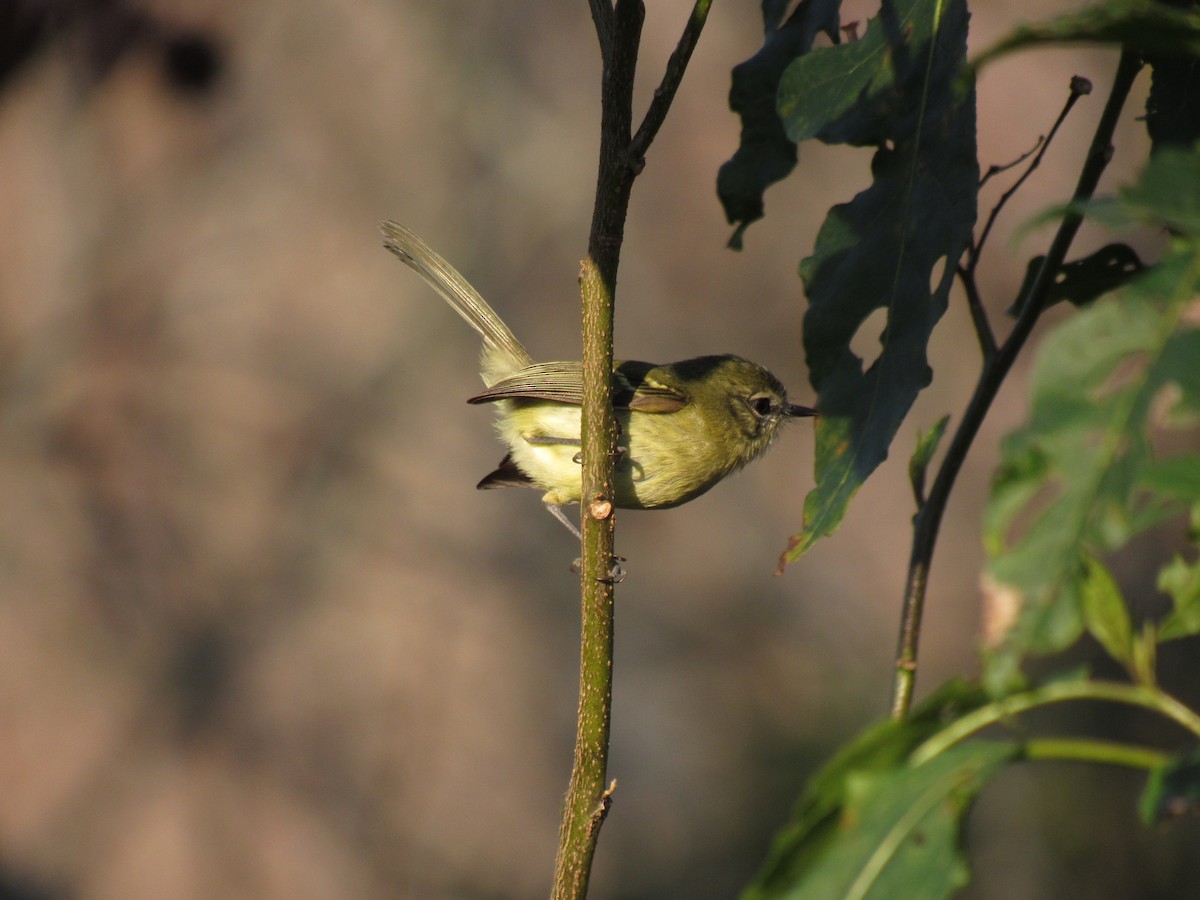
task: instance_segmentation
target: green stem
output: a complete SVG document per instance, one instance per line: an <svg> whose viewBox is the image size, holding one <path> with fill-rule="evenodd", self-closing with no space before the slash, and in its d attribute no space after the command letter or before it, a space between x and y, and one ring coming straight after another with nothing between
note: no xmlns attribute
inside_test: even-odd
<svg viewBox="0 0 1200 900"><path fill-rule="evenodd" d="M1029 760L1063 760L1110 765L1149 771L1163 766L1170 758L1168 754L1150 748L1113 742L1082 739L1033 739L1023 745L1024 757Z"/></svg>
<svg viewBox="0 0 1200 900"><path fill-rule="evenodd" d="M920 765L990 725L1035 708L1061 702L1080 700L1106 701L1141 707L1154 711L1174 721L1200 739L1200 715L1156 687L1099 681L1067 681L1048 684L1028 692L1007 697L982 707L960 718L918 747L909 759L913 765Z"/></svg>
<svg viewBox="0 0 1200 900"><path fill-rule="evenodd" d="M581 437L583 469L582 518L580 683L576 741L572 772L563 808L552 893L553 900L577 900L586 896L598 834L609 810L616 782L608 783L607 769L611 718L614 640L614 568L613 471L617 438L611 393L613 326L618 265L633 182L643 167L643 156L664 120L705 21L711 0L698 0L640 129L633 135L632 101L636 63L645 11L642 0L589 0L602 55L600 154L595 200L586 260L581 268L583 392Z"/></svg>
<svg viewBox="0 0 1200 900"><path fill-rule="evenodd" d="M942 520L952 488L983 421L1017 357L1036 325L1054 282L1082 222L1082 214L1073 211L1066 214L1026 295L1018 299L1019 318L1006 340L985 363L961 421L940 466L926 502L919 508L914 520L914 532L903 607L892 694L892 717L898 719L904 718L911 707L915 687L920 630L929 571ZM1075 210L1092 196L1113 154L1112 139L1135 78L1143 66L1139 54L1127 50L1122 53L1110 94L1100 118L1072 198Z"/></svg>

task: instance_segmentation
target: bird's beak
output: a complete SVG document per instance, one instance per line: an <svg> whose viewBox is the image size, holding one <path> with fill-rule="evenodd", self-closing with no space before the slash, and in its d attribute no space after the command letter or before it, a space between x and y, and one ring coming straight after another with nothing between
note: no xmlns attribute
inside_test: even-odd
<svg viewBox="0 0 1200 900"><path fill-rule="evenodd" d="M807 407L795 404L788 404L786 408L786 415L791 418L806 417L815 417L820 415L817 410Z"/></svg>

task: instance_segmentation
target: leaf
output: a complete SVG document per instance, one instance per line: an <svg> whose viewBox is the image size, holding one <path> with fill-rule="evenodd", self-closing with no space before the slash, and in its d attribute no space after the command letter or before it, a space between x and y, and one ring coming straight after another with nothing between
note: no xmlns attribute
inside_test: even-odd
<svg viewBox="0 0 1200 900"><path fill-rule="evenodd" d="M1059 270L1045 300L1045 308L1064 301L1081 306L1117 289L1146 269L1133 248L1121 243L1112 243L1081 259L1066 263ZM1025 298L1046 257L1039 255L1028 262L1023 282L1017 296ZM1015 318L1020 311L1015 305L1006 312Z"/></svg>
<svg viewBox="0 0 1200 900"><path fill-rule="evenodd" d="M978 794L1002 767L1019 756L1019 745L1008 742L976 741L957 745L918 767L901 765L891 770L857 776L819 853L805 858L806 865L788 871L788 877L757 884L743 895L743 900L767 900L771 898L876 898L919 897L929 900L951 896L969 881L969 866L962 847L963 820Z"/></svg>
<svg viewBox="0 0 1200 900"><path fill-rule="evenodd" d="M1032 410L1029 425L1006 438L985 521L985 545L990 557L986 576L993 592L1008 597L1015 610L1002 634L992 635L987 668L1010 673L1024 656L1059 651L1076 641L1084 625L1082 593L1088 583L1088 559L1120 546L1136 533L1185 507L1172 498L1146 492L1154 471L1164 472L1154 458L1149 437L1151 427L1200 414L1200 330L1187 314L1200 281L1200 242L1176 240L1163 260L1118 296L1099 300L1046 338L1032 372Z"/></svg>
<svg viewBox="0 0 1200 900"><path fill-rule="evenodd" d="M803 0L784 24L779 26L786 3L772 2L763 3L765 39L762 47L753 57L733 68L730 107L741 116L742 128L739 146L732 158L722 165L718 173L717 190L728 221L738 225L729 245L740 250L742 234L750 223L764 217L763 193L768 186L786 177L795 165L797 154L795 143L786 136L776 110L776 95L781 75L791 62L809 51L818 34L824 32L833 42L838 42L839 4L834 0Z"/></svg>
<svg viewBox="0 0 1200 900"><path fill-rule="evenodd" d="M1158 589L1170 595L1173 602L1173 610L1162 622L1158 631L1159 641L1165 641L1200 634L1200 559L1189 565L1182 557L1177 556L1160 572L1157 584Z"/></svg>
<svg viewBox="0 0 1200 900"><path fill-rule="evenodd" d="M945 415L930 429L918 432L917 444L909 464L909 476L912 487L919 504L923 502L926 473L930 462L943 436L950 419L950 415Z"/></svg>
<svg viewBox="0 0 1200 900"><path fill-rule="evenodd" d="M793 888L821 864L823 859L845 839L845 811L854 801L862 785L902 769L911 752L944 727L946 723L983 705L989 699L980 688L957 679L944 685L916 707L906 719L900 721L888 720L874 726L844 748L811 779L787 826L775 838L768 859L742 900L762 900L795 894Z"/></svg>
<svg viewBox="0 0 1200 900"><path fill-rule="evenodd" d="M1073 43L1116 43L1135 49L1150 50L1171 54L1200 54L1200 16L1193 11L1176 9L1158 0L1110 0L1105 3L1091 4L1080 10L1064 14L1044 22L1020 26L987 48L972 61L972 67L976 72L985 65L1006 54L1038 45Z"/></svg>
<svg viewBox="0 0 1200 900"><path fill-rule="evenodd" d="M1133 631L1131 619L1125 600L1112 576L1103 564L1090 556L1085 558L1086 575L1081 586L1081 604L1086 627L1113 659L1129 667L1133 664Z"/></svg>
<svg viewBox="0 0 1200 900"><path fill-rule="evenodd" d="M813 255L802 262L801 273L810 305L805 315L804 341L812 382L820 394L821 417L816 428L816 488L805 498L803 530L792 537L780 565L797 560L819 538L836 531L855 492L885 458L891 442L917 395L932 380L926 350L931 331L944 312L956 265L971 236L979 175L975 149L974 94L958 91L954 81L965 60L967 13L962 1L907 0L895 4L909 63L896 69L904 76L888 86L885 99L868 92L833 123L843 136L858 139L869 133L888 138L872 162L873 184L851 201L832 208L819 233ZM851 349L851 340L876 309L888 313L878 358L868 366ZM861 42L872 46L884 25L874 19ZM821 53L826 61L838 54L860 52L849 45ZM785 116L789 133L805 125ZM808 57L794 65L811 66Z"/></svg>
<svg viewBox="0 0 1200 900"><path fill-rule="evenodd" d="M1163 766L1152 771L1140 802L1141 817L1149 825L1160 825L1167 819L1200 810L1200 748L1193 748L1176 755Z"/></svg>

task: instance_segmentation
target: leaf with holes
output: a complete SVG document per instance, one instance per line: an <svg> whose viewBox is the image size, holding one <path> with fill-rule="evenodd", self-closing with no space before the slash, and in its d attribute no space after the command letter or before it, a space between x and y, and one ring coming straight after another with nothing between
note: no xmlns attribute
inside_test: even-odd
<svg viewBox="0 0 1200 900"><path fill-rule="evenodd" d="M805 498L803 530L792 537L780 565L796 560L820 538L836 531L855 492L884 459L916 396L932 379L926 348L934 327L944 312L957 261L968 244L975 217L979 172L976 158L974 94L962 90L956 79L966 61L967 11L962 1L909 0L894 4L897 19L889 24L873 19L861 43L887 45L887 51L869 56L875 74L858 94L852 104L821 130L857 139L870 135L884 140L872 163L873 184L850 202L833 207L822 226L812 256L802 262L801 273L810 305L804 319L804 342L812 383L819 393L822 416L816 427L816 488ZM868 365L851 347L854 337L877 309L887 314L878 357ZM833 63L844 53L852 60L863 52L849 45L820 52L832 79L849 67ZM790 133L806 133L811 127L807 112L796 106L784 119ZM793 65L814 66L817 53Z"/></svg>
<svg viewBox="0 0 1200 900"><path fill-rule="evenodd" d="M741 250L742 235L750 223L762 218L764 209L763 195L765 188L789 175L797 159L796 141L786 135L776 109L776 96L781 75L791 62L809 52L818 34L825 33L834 41L838 40L839 4L834 0L803 0L785 23L780 24L787 3L767 2L763 4L765 40L756 55L733 68L730 107L741 116L742 128L739 146L732 158L722 165L718 173L717 190L728 221L738 225L729 245Z"/></svg>

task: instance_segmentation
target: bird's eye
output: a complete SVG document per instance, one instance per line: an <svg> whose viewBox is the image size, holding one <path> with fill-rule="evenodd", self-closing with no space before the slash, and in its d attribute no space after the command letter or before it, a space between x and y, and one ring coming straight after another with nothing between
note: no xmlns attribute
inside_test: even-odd
<svg viewBox="0 0 1200 900"><path fill-rule="evenodd" d="M767 394L758 394L748 398L748 403L754 414L760 417L765 417L769 415L774 411L775 405L775 401L773 397Z"/></svg>

